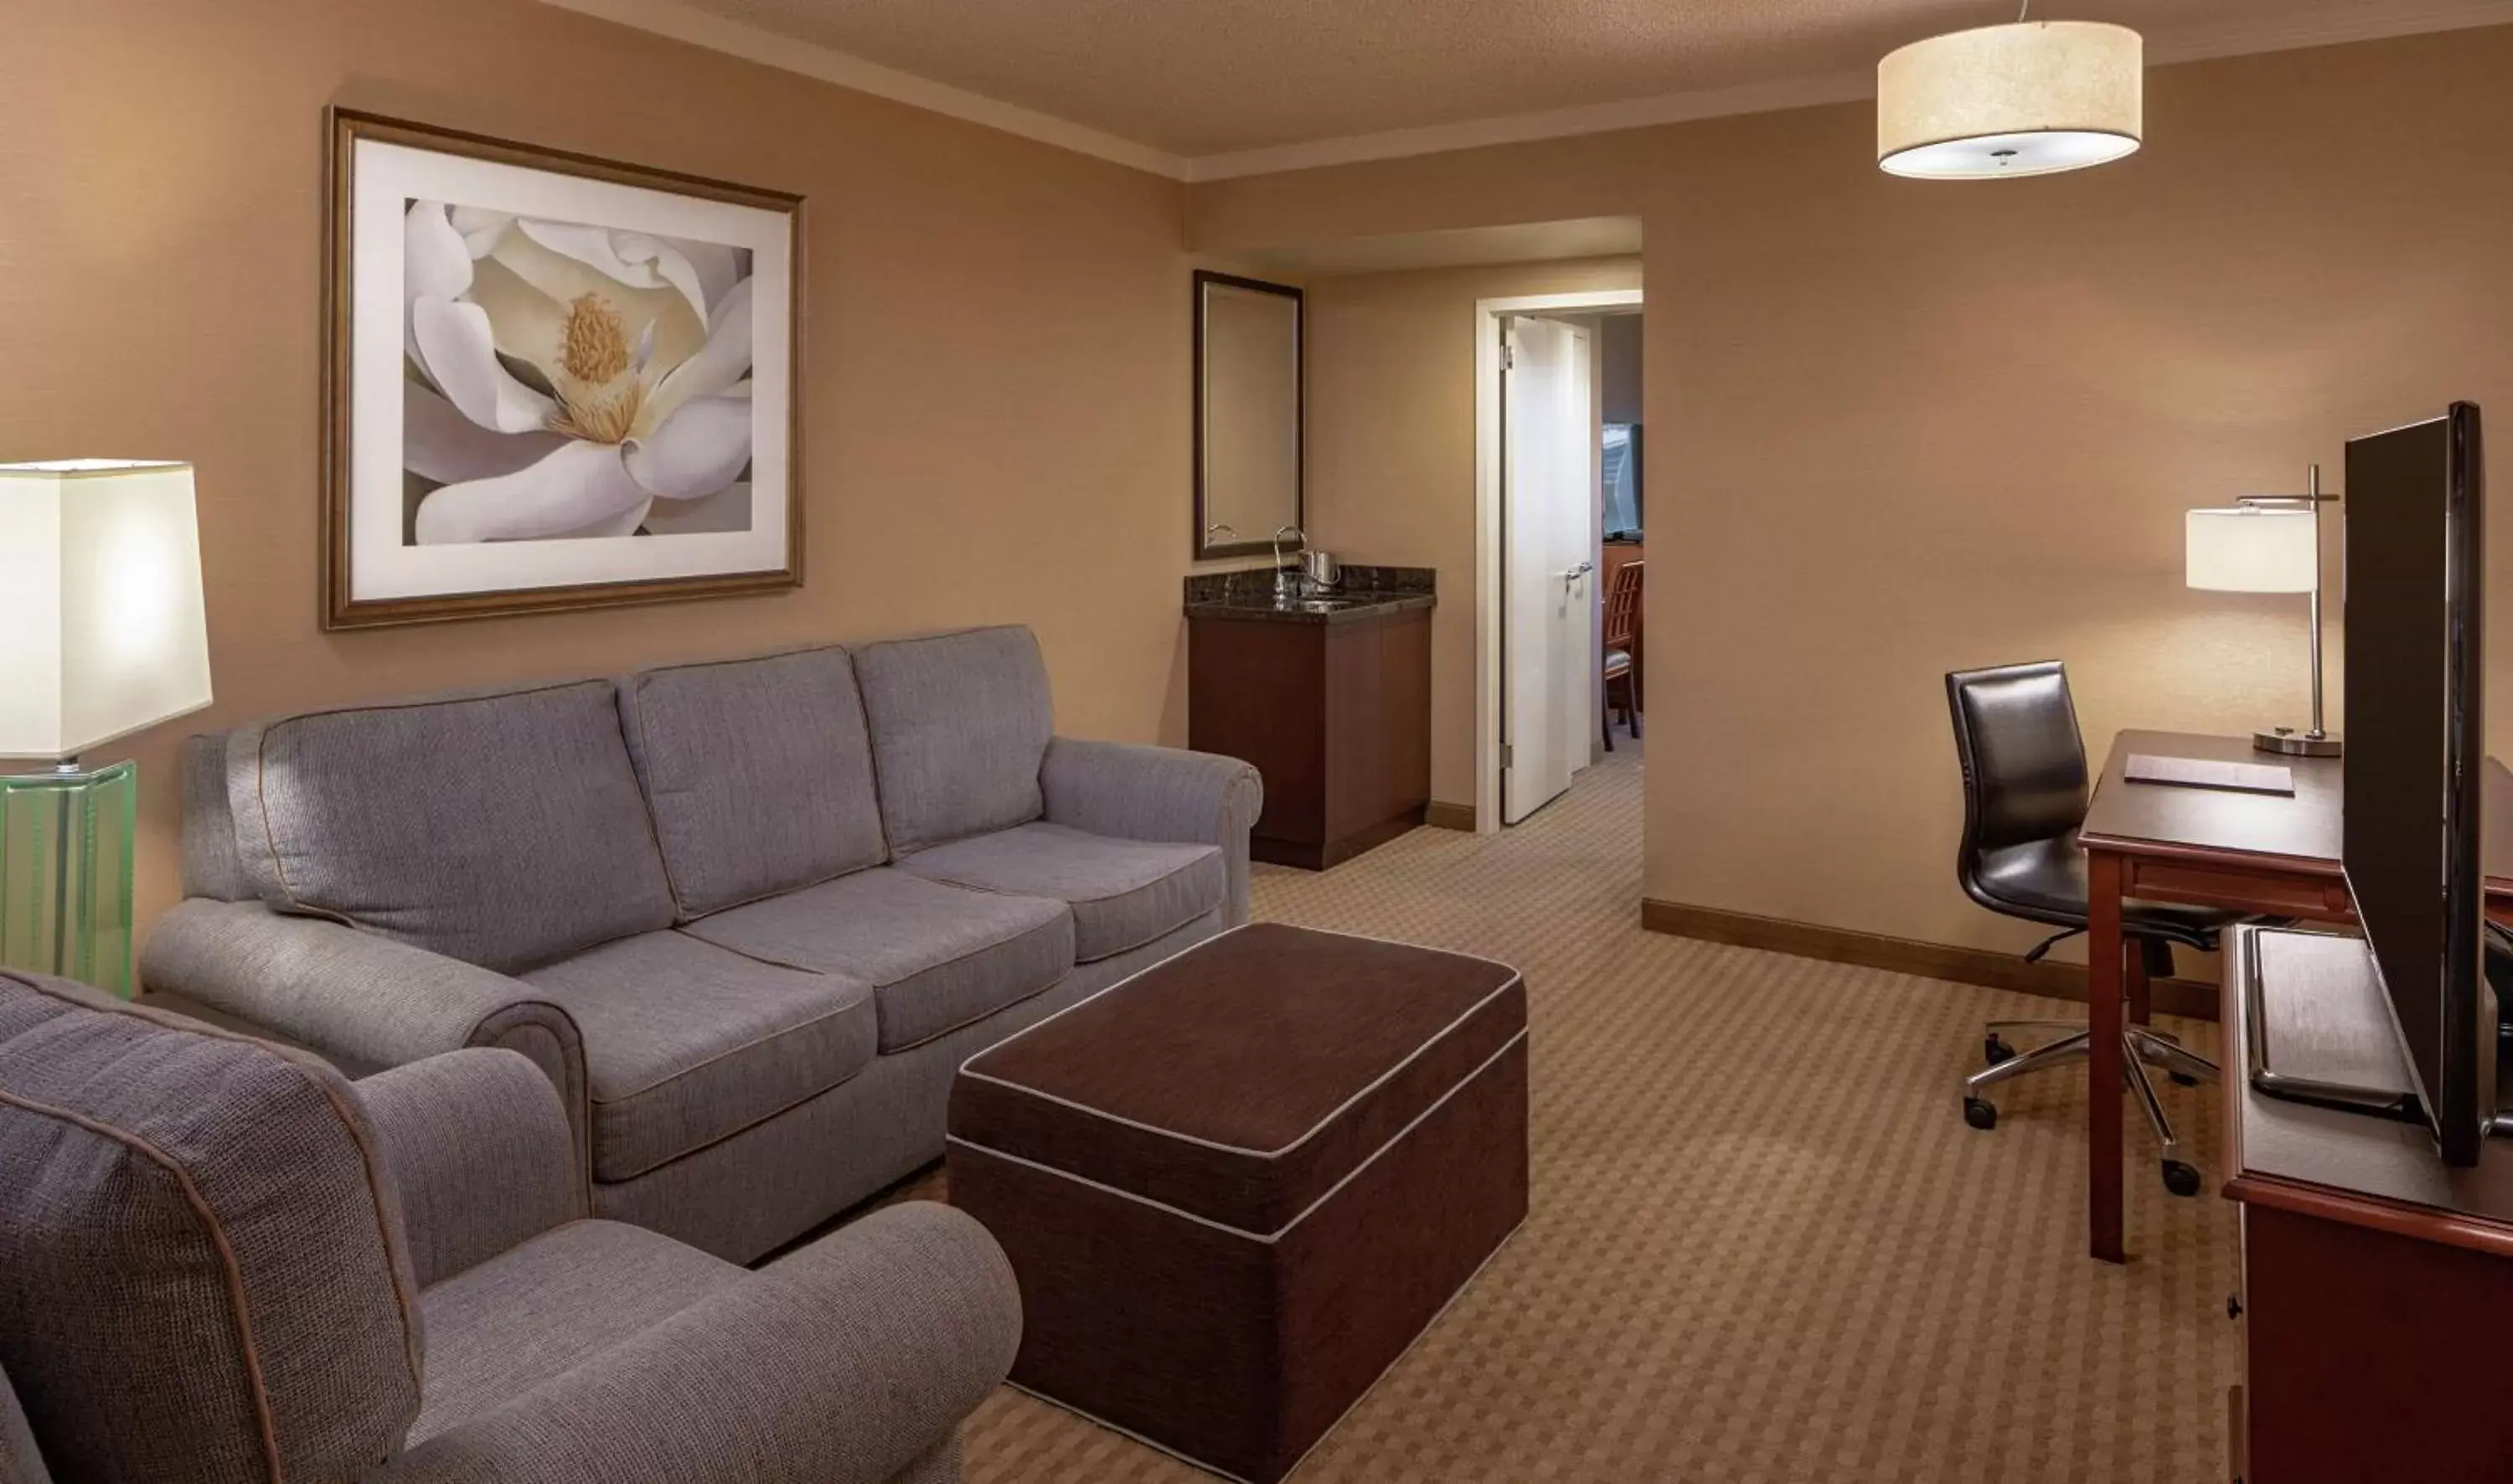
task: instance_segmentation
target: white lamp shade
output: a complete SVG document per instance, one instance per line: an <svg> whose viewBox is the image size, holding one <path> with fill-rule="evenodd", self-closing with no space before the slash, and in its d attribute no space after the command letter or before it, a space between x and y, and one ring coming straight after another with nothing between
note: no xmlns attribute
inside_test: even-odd
<svg viewBox="0 0 2513 1484"><path fill-rule="evenodd" d="M74 460L40 464L0 464L0 758L67 759L93 747L201 708L212 700L192 472L188 464L109 460Z"/></svg>
<svg viewBox="0 0 2513 1484"><path fill-rule="evenodd" d="M1911 44L1885 57L1878 69L1878 161L1891 174L1927 178L1984 178L2051 174L2105 163L2137 150L2142 137L2142 39L2134 30L2096 21L2029 21L1961 31Z"/></svg>
<svg viewBox="0 0 2513 1484"><path fill-rule="evenodd" d="M2186 515L2185 578L2188 588L2217 591L2297 594L2314 590L2319 558L2315 517L2310 510L2238 508L2190 510Z"/></svg>

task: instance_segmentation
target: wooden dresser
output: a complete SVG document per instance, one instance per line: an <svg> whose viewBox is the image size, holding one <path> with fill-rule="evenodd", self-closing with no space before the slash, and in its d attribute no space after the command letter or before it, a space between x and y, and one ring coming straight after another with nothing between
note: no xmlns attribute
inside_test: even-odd
<svg viewBox="0 0 2513 1484"><path fill-rule="evenodd" d="M2229 1477L2251 1484L2433 1484L2513 1478L2513 1443L2507 1443L2507 1341L2513 1338L2513 1141L2493 1141L2475 1169L2446 1168L2423 1127L2265 1096L2251 1086L2250 1005L2242 989L2260 951L2254 930L2233 934L2227 955L2222 1019L2228 1141L2226 1196L2240 1204L2241 1284L2226 1308L2243 1332L2241 1380L2230 1396Z"/></svg>

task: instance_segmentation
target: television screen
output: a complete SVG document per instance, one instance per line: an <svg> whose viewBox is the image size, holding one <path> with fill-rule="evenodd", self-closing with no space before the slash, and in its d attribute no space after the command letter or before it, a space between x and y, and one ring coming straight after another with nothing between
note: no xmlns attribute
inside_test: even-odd
<svg viewBox="0 0 2513 1484"><path fill-rule="evenodd" d="M2419 1096L2448 1163L2474 1164L2492 1109L2493 1022L2483 972L2480 800L2484 762L2482 472L2478 409L2457 403L2443 417L2348 442L2346 451L2343 869Z"/></svg>
<svg viewBox="0 0 2513 1484"><path fill-rule="evenodd" d="M1642 430L1640 424L1609 423L1603 426L1601 474L1604 535L1609 539L1641 537L1643 522L1642 489Z"/></svg>

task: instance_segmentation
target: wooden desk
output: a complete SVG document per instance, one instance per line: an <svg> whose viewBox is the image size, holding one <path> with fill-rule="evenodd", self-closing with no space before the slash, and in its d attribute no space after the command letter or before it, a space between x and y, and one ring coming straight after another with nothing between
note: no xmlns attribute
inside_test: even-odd
<svg viewBox="0 0 2513 1484"><path fill-rule="evenodd" d="M2353 922L2352 904L2340 871L2342 760L2279 757L2254 752L2248 738L2133 730L2118 733L2094 790L2079 839L2087 854L2089 896L2090 1104L2089 1237L2093 1257L2123 1262L2122 1022L2149 1019L2148 987L2140 956L2125 954L2120 920L2123 900L2166 901L2322 922ZM2289 765L2296 788L2292 797L2125 782L2122 771L2131 753ZM2484 853L2490 916L2513 918L2513 776L2491 758L2486 780Z"/></svg>
<svg viewBox="0 0 2513 1484"><path fill-rule="evenodd" d="M2476 1168L2444 1167L2428 1131L2411 1124L2266 1097L2250 1086L2247 995L2238 992L2264 934L2229 933L2223 1028L2227 1195L2242 1207L2240 1286L2227 1312L2241 1323L2242 1379L2229 1399L2229 1475L2245 1484L2360 1484L2367 1480L2455 1481L2504 1477L2501 1373L2506 1316L2513 1313L2513 1150L2494 1140ZM2331 992L2291 963L2263 989L2290 1003Z"/></svg>

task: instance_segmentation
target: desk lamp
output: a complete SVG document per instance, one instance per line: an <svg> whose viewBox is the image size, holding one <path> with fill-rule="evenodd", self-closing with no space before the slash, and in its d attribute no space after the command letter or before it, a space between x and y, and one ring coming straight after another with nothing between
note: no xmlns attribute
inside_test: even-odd
<svg viewBox="0 0 2513 1484"><path fill-rule="evenodd" d="M212 698L191 467L184 463L83 459L0 465L0 758L43 760L46 770L0 778L0 964L71 978L130 996L137 765L127 761L90 768L79 760L85 751L207 706Z"/></svg>
<svg viewBox="0 0 2513 1484"><path fill-rule="evenodd" d="M2322 634L2321 510L2340 496L2322 490L2318 464L2312 466L2305 495L2242 497L2233 507L2190 510L2186 516L2185 585L2201 590L2309 595L2310 726L2302 732L2284 726L2254 732L2254 747L2262 752L2310 757L2338 757L2342 744L2324 727Z"/></svg>

